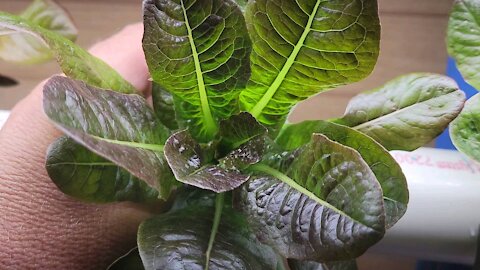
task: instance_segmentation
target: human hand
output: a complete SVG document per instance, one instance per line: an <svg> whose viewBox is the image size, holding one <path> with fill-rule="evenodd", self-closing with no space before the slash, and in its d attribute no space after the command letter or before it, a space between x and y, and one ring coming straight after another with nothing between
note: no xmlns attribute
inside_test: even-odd
<svg viewBox="0 0 480 270"><path fill-rule="evenodd" d="M136 232L139 223L150 215L146 210L129 203L121 203L105 205L90 204L79 202L63 194L49 178L45 169L45 155L48 145L62 134L50 122L42 111L42 83L33 90L30 95L15 106L8 121L0 132L0 269L104 269L116 258L135 246ZM92 47L91 53L107 62L138 89L143 92L149 88L149 75L141 45L143 29L141 24L136 24L127 27L114 36Z"/></svg>

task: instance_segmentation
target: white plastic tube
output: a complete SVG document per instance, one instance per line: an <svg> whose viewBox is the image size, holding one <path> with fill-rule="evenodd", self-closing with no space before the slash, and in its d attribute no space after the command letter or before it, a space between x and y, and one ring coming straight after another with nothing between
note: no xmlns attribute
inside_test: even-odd
<svg viewBox="0 0 480 270"><path fill-rule="evenodd" d="M476 258L478 231L480 223L480 164L473 161L456 151L443 150L427 148L422 148L411 153L395 151L391 153L400 164L406 176L409 185L410 195L410 202L406 214L392 229L388 231L385 238L371 250L374 252L408 256L421 259L468 264L472 265Z"/></svg>
<svg viewBox="0 0 480 270"><path fill-rule="evenodd" d="M1 110L0 111L0 129L1 129L3 125L6 121L9 115L9 111Z"/></svg>

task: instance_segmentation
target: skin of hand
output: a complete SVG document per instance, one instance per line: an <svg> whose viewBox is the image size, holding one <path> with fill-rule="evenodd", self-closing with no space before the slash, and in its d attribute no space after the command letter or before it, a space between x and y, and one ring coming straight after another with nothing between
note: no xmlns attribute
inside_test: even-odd
<svg viewBox="0 0 480 270"><path fill-rule="evenodd" d="M149 216L149 212L140 206L128 203L122 203L99 205L80 202L62 193L48 177L45 167L45 158L47 146L62 134L51 123L44 114L42 107L42 83L38 86L24 99L15 106L9 119L0 133L0 269L104 269L119 256L135 246L137 228L140 222ZM141 91L146 91L149 87L149 75L141 45L143 31L141 23L128 26L112 37L93 46L89 51L109 64Z"/></svg>

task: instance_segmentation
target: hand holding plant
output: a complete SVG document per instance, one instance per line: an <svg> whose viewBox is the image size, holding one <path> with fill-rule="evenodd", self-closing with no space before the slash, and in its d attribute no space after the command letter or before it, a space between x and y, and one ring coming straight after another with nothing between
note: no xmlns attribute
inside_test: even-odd
<svg viewBox="0 0 480 270"><path fill-rule="evenodd" d="M0 249L0 269L102 269L109 265L115 258L129 250L134 243L138 224L150 215L149 209L128 203L103 205L85 204L61 193L51 181L45 169L45 152L50 142L61 135L45 116L42 107L43 82L14 108L8 121L0 132L0 195L0 238L2 242ZM138 89L147 90L149 86L147 69L141 47L142 26L139 24L127 27L116 35L94 46L90 51L99 58L104 60L112 66ZM122 51L122 54L115 54L114 51ZM123 65L126 61L130 65Z"/></svg>

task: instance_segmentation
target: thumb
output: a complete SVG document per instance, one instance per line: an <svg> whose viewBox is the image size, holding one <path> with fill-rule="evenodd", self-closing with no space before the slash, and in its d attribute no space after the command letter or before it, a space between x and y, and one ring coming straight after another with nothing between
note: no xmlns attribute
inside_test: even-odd
<svg viewBox="0 0 480 270"><path fill-rule="evenodd" d="M136 231L139 223L150 214L146 211L133 204L123 203L104 205L95 205L78 202L60 192L49 178L45 169L45 155L48 145L56 138L61 135L48 120L42 111L42 85L40 85L12 110L11 116L0 133L0 217L0 269L99 269L104 268L117 257L135 245ZM94 46L91 52L112 66L138 89L144 90L148 88L148 72L141 46L142 27L138 24L127 27L112 37Z"/></svg>

